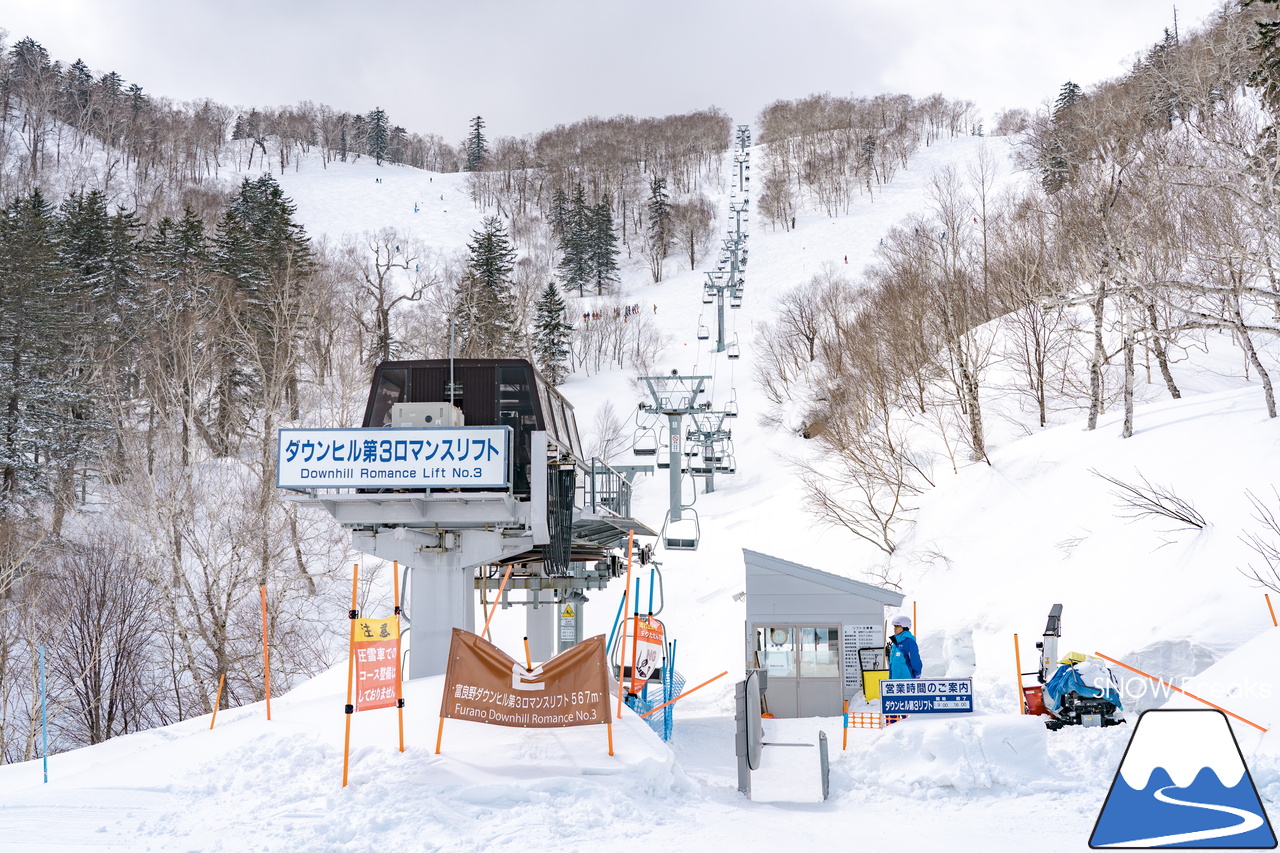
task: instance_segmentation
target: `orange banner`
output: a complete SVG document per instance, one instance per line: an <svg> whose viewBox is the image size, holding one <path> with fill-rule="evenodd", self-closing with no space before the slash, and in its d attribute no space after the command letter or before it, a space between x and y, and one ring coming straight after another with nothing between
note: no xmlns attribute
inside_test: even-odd
<svg viewBox="0 0 1280 853"><path fill-rule="evenodd" d="M635 639L636 651L634 673L628 666L627 670L631 680L631 692L639 694L648 680L661 680L661 667L665 649L665 632L663 624L658 620L651 617L640 617L635 622Z"/></svg>
<svg viewBox="0 0 1280 853"><path fill-rule="evenodd" d="M356 687L355 710L361 711L397 706L397 688L400 678L398 649L399 639L398 618L384 619L357 619L354 626Z"/></svg>
<svg viewBox="0 0 1280 853"><path fill-rule="evenodd" d="M558 727L607 724L611 722L608 704L608 690L604 635L599 635L583 641L531 670L479 636L454 627L442 699L441 717L513 727Z"/></svg>

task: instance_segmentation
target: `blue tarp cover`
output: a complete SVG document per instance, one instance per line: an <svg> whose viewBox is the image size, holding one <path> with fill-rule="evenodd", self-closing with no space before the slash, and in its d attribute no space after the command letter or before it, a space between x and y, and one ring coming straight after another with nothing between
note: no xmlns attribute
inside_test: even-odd
<svg viewBox="0 0 1280 853"><path fill-rule="evenodd" d="M1045 687L1046 705L1050 711L1056 712L1060 706L1062 697L1069 693L1075 693L1083 698L1103 698L1115 705L1118 710L1122 708L1115 679L1108 668L1096 661L1088 660L1079 663L1061 665Z"/></svg>

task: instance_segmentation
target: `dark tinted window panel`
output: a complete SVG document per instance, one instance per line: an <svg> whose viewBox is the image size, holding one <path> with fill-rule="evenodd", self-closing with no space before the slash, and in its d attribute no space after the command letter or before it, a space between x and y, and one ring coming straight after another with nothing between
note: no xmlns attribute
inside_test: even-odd
<svg viewBox="0 0 1280 853"><path fill-rule="evenodd" d="M498 368L498 423L512 428L514 476L514 487L516 492L523 493L529 490L531 451L531 432L536 421L535 416L530 371L524 365L505 365Z"/></svg>
<svg viewBox="0 0 1280 853"><path fill-rule="evenodd" d="M390 423L393 404L406 401L405 387L407 382L407 371L401 368L380 368L376 375L376 379L368 406L364 427L382 427Z"/></svg>

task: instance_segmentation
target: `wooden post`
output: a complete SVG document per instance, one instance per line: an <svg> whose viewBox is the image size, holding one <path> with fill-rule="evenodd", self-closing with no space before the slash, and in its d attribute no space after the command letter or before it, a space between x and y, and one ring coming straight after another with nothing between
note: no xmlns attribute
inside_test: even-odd
<svg viewBox="0 0 1280 853"><path fill-rule="evenodd" d="M488 638L488 633L490 624L500 605L503 592L512 572L513 565L509 565L507 570L503 577L498 590L497 596L490 610L483 629L480 635Z"/></svg>
<svg viewBox="0 0 1280 853"><path fill-rule="evenodd" d="M225 680L225 673L221 673L214 705L212 717L210 725L210 730L212 730L216 721L217 712L219 708L221 694Z"/></svg>
<svg viewBox="0 0 1280 853"><path fill-rule="evenodd" d="M351 723L354 712L353 699L353 684L355 641L355 622L358 617L357 602L358 580L358 572L359 564L355 563L353 567L353 576L351 606L349 613L349 647L347 701L344 709L346 718L345 725L343 764L343 777L342 786L346 788L348 781Z"/></svg>
<svg viewBox="0 0 1280 853"><path fill-rule="evenodd" d="M1280 623L1278 623L1276 614L1268 593L1265 596L1270 614L1273 622L1273 626L1280 627Z"/></svg>
<svg viewBox="0 0 1280 853"><path fill-rule="evenodd" d="M1026 704L1026 699L1022 684L1022 677L1020 661L1020 650L1018 638L1018 634L1014 633L1015 657L1015 662L1017 670L1017 675L1016 684L1019 702L1020 713L1026 715L1028 712Z"/></svg>
<svg viewBox="0 0 1280 853"><path fill-rule="evenodd" d="M401 670L402 656L400 622L401 609L400 602L398 561L393 561L393 612L397 622L396 665L397 679L396 686L399 738L399 752L405 752L404 740L404 719L403 715L404 703L402 686L403 682L403 674Z"/></svg>
<svg viewBox="0 0 1280 853"><path fill-rule="evenodd" d="M269 667L268 622L266 588L265 584L260 584L263 641L264 675L264 686L266 706L266 720L271 721L271 695L270 690Z"/></svg>
<svg viewBox="0 0 1280 853"><path fill-rule="evenodd" d="M623 705L624 683L622 665L625 660L625 630L626 604L630 601L631 588L632 554L634 535L634 531L629 531L627 554L627 569L626 584L624 592L622 634L619 640L619 648L618 699L616 716L621 717Z"/></svg>

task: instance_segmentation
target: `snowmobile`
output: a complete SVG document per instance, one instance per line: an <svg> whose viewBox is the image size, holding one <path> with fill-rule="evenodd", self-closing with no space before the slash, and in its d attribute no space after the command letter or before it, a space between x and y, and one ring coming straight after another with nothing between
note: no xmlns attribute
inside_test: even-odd
<svg viewBox="0 0 1280 853"><path fill-rule="evenodd" d="M1022 687L1025 699L1024 713L1047 716L1046 726L1052 731L1068 725L1103 726L1117 725L1125 721L1117 681L1107 665L1098 659L1074 651L1058 659L1058 640L1061 635L1062 604L1054 604L1051 608L1042 640L1035 645L1040 652L1040 666L1036 674L1039 684Z"/></svg>

